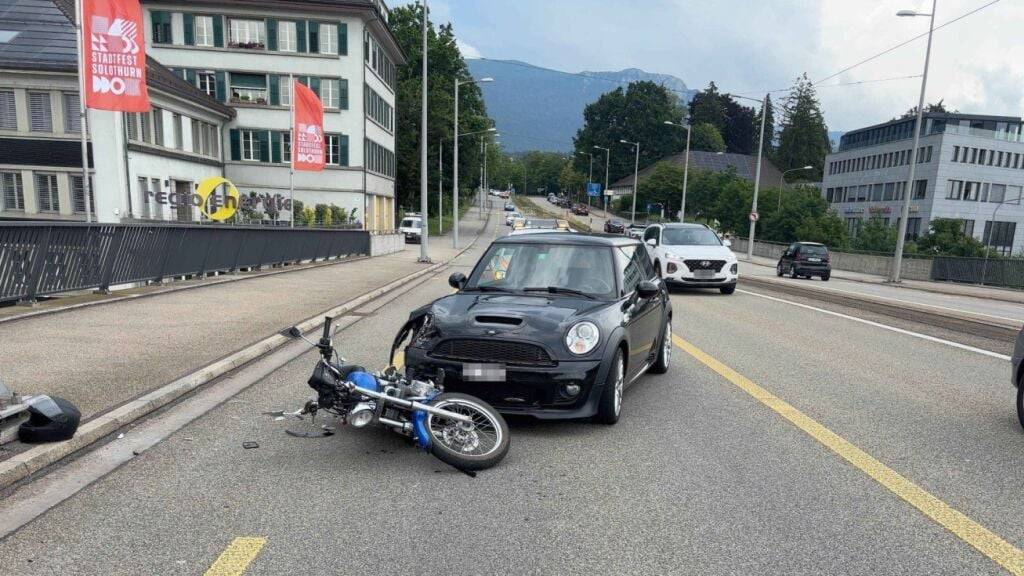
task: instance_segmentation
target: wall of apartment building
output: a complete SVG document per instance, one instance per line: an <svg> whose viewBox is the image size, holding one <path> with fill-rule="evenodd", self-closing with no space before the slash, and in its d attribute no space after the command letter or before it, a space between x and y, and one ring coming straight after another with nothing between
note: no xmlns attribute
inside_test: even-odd
<svg viewBox="0 0 1024 576"><path fill-rule="evenodd" d="M395 149L393 128L389 131L368 118L364 106L364 85L373 89L394 111L394 92L364 62L364 24L360 16L331 13L297 13L293 10L198 7L184 3L170 4L145 2L144 6L147 46L153 56L170 68L225 72L230 93L230 73L268 74L268 91L272 88L270 76L276 76L280 85L285 85L284 78L306 76L347 81L347 106L325 109L324 126L326 134L347 136L347 162L329 163L323 172L296 172L292 178L295 199L309 206L319 203L332 204L348 209L357 208L366 215L366 208L379 205L379 201L360 198L364 192L386 198L383 204L393 213L395 189L393 178L366 172L365 139L370 138L393 155ZM228 102L237 110L237 117L224 132L225 173L239 188L263 194L288 196L290 165L284 154L270 155L267 162L231 157L232 130L252 130L274 134L289 132L291 124L290 108L283 102L274 106L268 93L267 104ZM245 49L229 47L231 17L281 21L311 21L344 23L347 28L347 47L346 54L332 55ZM223 16L224 47L185 45L183 13ZM171 13L172 44L154 43L152 36L153 10ZM370 223L357 213L357 219Z"/></svg>

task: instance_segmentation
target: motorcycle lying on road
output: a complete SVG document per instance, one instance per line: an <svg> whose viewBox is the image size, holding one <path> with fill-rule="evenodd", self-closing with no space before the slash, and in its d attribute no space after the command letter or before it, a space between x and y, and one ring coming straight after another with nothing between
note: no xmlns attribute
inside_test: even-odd
<svg viewBox="0 0 1024 576"><path fill-rule="evenodd" d="M288 330L289 336L302 339L318 349L321 355L307 384L317 392L317 397L295 412L270 412L272 416L314 417L320 411L336 415L347 425L356 428L377 424L414 439L417 446L457 469L471 475L476 471L493 467L504 458L510 447L509 429L502 416L487 403L470 395L443 392L443 371L436 376L436 381L408 379L392 366L374 376L360 366L347 364L334 348L331 337L332 318L325 317L322 336L317 344L306 338L296 326Z"/></svg>

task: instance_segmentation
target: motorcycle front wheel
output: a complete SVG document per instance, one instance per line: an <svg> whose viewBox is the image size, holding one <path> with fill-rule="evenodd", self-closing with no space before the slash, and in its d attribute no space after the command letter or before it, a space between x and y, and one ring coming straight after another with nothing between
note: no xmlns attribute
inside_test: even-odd
<svg viewBox="0 0 1024 576"><path fill-rule="evenodd" d="M485 402L472 396L458 393L445 393L439 395L430 402L431 406L470 417L473 422L465 423L434 414L428 413L426 427L431 443L430 451L434 456L448 464L460 469L471 471L481 470L496 466L506 455L510 446L510 436L507 424L501 415L492 407Z"/></svg>

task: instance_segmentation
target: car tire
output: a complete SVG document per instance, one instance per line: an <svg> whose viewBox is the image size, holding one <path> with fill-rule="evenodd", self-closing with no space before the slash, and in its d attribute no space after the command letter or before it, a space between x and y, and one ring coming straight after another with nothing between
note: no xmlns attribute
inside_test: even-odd
<svg viewBox="0 0 1024 576"><path fill-rule="evenodd" d="M649 373L656 374L664 374L668 372L670 366L673 342L672 339L671 318L669 317L666 321L657 357L654 363L648 370Z"/></svg>
<svg viewBox="0 0 1024 576"><path fill-rule="evenodd" d="M827 273L821 276L822 281L826 281L825 282L829 281L830 277L830 275L831 274Z"/></svg>
<svg viewBox="0 0 1024 576"><path fill-rule="evenodd" d="M622 349L618 348L612 361L600 396L594 421L606 425L614 425L620 419L622 397L625 385L625 363Z"/></svg>
<svg viewBox="0 0 1024 576"><path fill-rule="evenodd" d="M784 274L783 270L782 265L783 264L779 263L776 268L776 273L778 277L782 277Z"/></svg>
<svg viewBox="0 0 1024 576"><path fill-rule="evenodd" d="M733 285L723 286L719 288L720 292L724 295L730 295L734 293L737 287L736 284L731 284Z"/></svg>
<svg viewBox="0 0 1024 576"><path fill-rule="evenodd" d="M1024 372L1018 380L1016 400L1016 404L1018 420L1023 429L1024 427Z"/></svg>
<svg viewBox="0 0 1024 576"><path fill-rule="evenodd" d="M794 267L791 267L790 272L790 276L792 279L796 279L800 277L799 276L797 272L797 270L794 265Z"/></svg>

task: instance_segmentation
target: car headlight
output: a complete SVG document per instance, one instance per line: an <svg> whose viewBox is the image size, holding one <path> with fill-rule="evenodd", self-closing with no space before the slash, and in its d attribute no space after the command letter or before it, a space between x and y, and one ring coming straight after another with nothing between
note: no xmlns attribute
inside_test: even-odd
<svg viewBox="0 0 1024 576"><path fill-rule="evenodd" d="M733 263L730 270L732 274L737 274L738 272L738 263Z"/></svg>
<svg viewBox="0 0 1024 576"><path fill-rule="evenodd" d="M598 327L592 322L584 321L576 324L570 328L565 338L566 346L571 353L578 355L586 354L593 350L598 344L600 337L600 333Z"/></svg>
<svg viewBox="0 0 1024 576"><path fill-rule="evenodd" d="M426 314L420 327L417 331L412 341L412 345L419 347L437 335L437 330L433 324L433 314Z"/></svg>
<svg viewBox="0 0 1024 576"><path fill-rule="evenodd" d="M681 260L682 258L683 257L672 252L666 252L665 256L670 259L674 259Z"/></svg>

